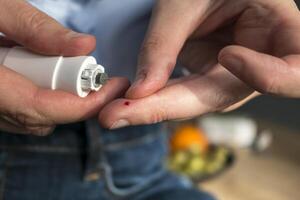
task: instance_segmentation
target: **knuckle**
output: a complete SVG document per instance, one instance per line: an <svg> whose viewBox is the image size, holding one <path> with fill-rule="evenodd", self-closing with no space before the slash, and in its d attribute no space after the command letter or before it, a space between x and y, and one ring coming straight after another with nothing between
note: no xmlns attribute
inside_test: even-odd
<svg viewBox="0 0 300 200"><path fill-rule="evenodd" d="M143 44L140 50L140 52L139 56L142 57L142 58L147 56L150 52L154 52L159 49L162 45L164 40L162 36L158 34L152 33L151 36L148 37Z"/></svg>
<svg viewBox="0 0 300 200"><path fill-rule="evenodd" d="M26 130L36 130L41 131L38 129L42 129L43 127L52 126L53 124L48 121L47 121L41 116L37 113L31 110L27 110L23 111L19 111L13 114L11 118L14 119L14 120L18 126Z"/></svg>
<svg viewBox="0 0 300 200"><path fill-rule="evenodd" d="M253 80L254 84L254 88L258 91L263 94L278 94L283 83L283 79L282 78L287 75L291 73L288 63L281 59L269 60L268 61L267 59L262 61L262 66L265 66L272 65L272 70L269 70L269 73L259 73L259 75L257 75L257 78Z"/></svg>
<svg viewBox="0 0 300 200"><path fill-rule="evenodd" d="M23 20L26 19L26 21L25 25L29 25L27 26L31 27L36 30L41 28L42 27L47 23L48 19L46 15L39 11L37 11L30 9L31 10L26 10L21 13L20 16L20 18L23 18L19 20Z"/></svg>
<svg viewBox="0 0 300 200"><path fill-rule="evenodd" d="M29 9L24 9L23 11L19 13L18 18L20 19L18 19L20 30L24 30L29 29L32 31L28 31L24 38L24 41L22 41L26 44L30 41L34 41L38 39L38 34L36 33L40 33L42 28L46 26L49 21L47 15L37 10L31 9L33 8L27 8Z"/></svg>
<svg viewBox="0 0 300 200"><path fill-rule="evenodd" d="M207 113L211 113L223 111L225 109L229 106L230 106L239 99L242 97L236 92L236 90L225 87L220 87L214 85L214 84L210 86L212 90L205 95L205 97L200 96L198 97L202 99L201 101L202 105L197 109L196 107L197 112L202 114ZM214 81L210 77L206 77L209 82Z"/></svg>
<svg viewBox="0 0 300 200"><path fill-rule="evenodd" d="M212 95L211 100L209 104L208 109L211 112L217 112L221 111L227 107L231 104L231 100L228 94L228 97L223 91L219 91Z"/></svg>
<svg viewBox="0 0 300 200"><path fill-rule="evenodd" d="M162 108L159 109L152 113L147 121L149 121L146 123L157 123L165 121L169 119L167 112Z"/></svg>
<svg viewBox="0 0 300 200"><path fill-rule="evenodd" d="M55 127L49 126L50 127L46 126L39 126L35 127L32 127L27 129L27 132L32 135L37 136L43 137L46 136L50 135L53 131Z"/></svg>
<svg viewBox="0 0 300 200"><path fill-rule="evenodd" d="M50 134L53 130L55 126L55 125L49 122L47 122L40 116L31 111L23 111L21 112L15 112L17 113L7 115L9 119L10 119L14 122L15 126L23 130L24 133L33 135L38 136L46 136Z"/></svg>
<svg viewBox="0 0 300 200"><path fill-rule="evenodd" d="M276 78L274 77L266 77L266 78L262 80L261 87L257 90L260 92L264 94L271 94L276 93Z"/></svg>
<svg viewBox="0 0 300 200"><path fill-rule="evenodd" d="M152 114L149 119L148 121L147 119L147 123L150 124L155 123L153 124L158 123L164 121L162 116L160 115L162 114L156 113Z"/></svg>
<svg viewBox="0 0 300 200"><path fill-rule="evenodd" d="M18 124L22 127L26 128L30 127L35 126L40 123L38 121L36 118L37 117L31 116L33 115L28 112L16 112L13 117L17 123Z"/></svg>

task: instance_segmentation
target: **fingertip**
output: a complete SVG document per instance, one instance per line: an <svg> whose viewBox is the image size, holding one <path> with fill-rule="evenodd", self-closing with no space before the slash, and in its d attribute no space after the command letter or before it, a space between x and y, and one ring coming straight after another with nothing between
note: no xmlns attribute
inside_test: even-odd
<svg viewBox="0 0 300 200"><path fill-rule="evenodd" d="M131 86L128 90L125 95L126 98L133 99L137 99L145 97L151 95L152 91L152 90L150 91L145 88L148 88L143 86L145 85L135 85Z"/></svg>
<svg viewBox="0 0 300 200"><path fill-rule="evenodd" d="M160 122L166 120L168 113L159 95L152 95L146 98L136 99L132 99L124 98L118 99L110 103L103 108L99 114L99 121L102 126L107 128L112 129L120 128L126 126L131 126L145 124L151 124Z"/></svg>
<svg viewBox="0 0 300 200"><path fill-rule="evenodd" d="M123 77L113 77L115 78L111 78L110 81L114 81L123 88L127 90L130 86L130 82L127 78Z"/></svg>
<svg viewBox="0 0 300 200"><path fill-rule="evenodd" d="M83 98L77 96L63 91L41 90L38 95L38 99L43 100L38 104L41 108L46 107L43 105L50 105L49 102L53 102L51 106L46 106L49 113L54 113L55 115L54 119L61 123L67 123L84 120L98 115L101 109L106 105L118 98L122 97L126 91L128 87L128 80L124 78L111 78L99 91L90 93L87 97ZM60 110L60 113L53 112L56 110Z"/></svg>
<svg viewBox="0 0 300 200"><path fill-rule="evenodd" d="M161 89L166 85L168 80L171 75L176 64L177 58L177 54L171 53L165 53L162 49L158 48L158 49L154 48L153 45L144 45L140 53L138 70L136 79L128 91L126 97L134 99L146 97L156 92Z"/></svg>
<svg viewBox="0 0 300 200"><path fill-rule="evenodd" d="M133 99L137 99L141 98L146 97L152 94L157 90L153 88L149 89L146 85L146 87L143 85L139 85L141 86L133 86L129 88L125 95L126 98Z"/></svg>
<svg viewBox="0 0 300 200"><path fill-rule="evenodd" d="M95 48L96 44L96 38L91 35L79 33L73 31L67 30L59 31L51 34L47 33L42 33L41 31L40 37L33 41L22 43L25 47L37 53L53 56L61 55L64 56L80 56L87 55L92 52Z"/></svg>
<svg viewBox="0 0 300 200"><path fill-rule="evenodd" d="M241 47L234 45L229 45L231 46L227 46L222 49L219 53L218 57L219 63L224 58L228 56L236 56L237 54L241 49Z"/></svg>
<svg viewBox="0 0 300 200"><path fill-rule="evenodd" d="M86 55L90 53L95 49L96 45L96 39L94 36L86 34L72 32L66 37L70 38L67 40L67 42L62 51L62 54L65 56L77 56Z"/></svg>
<svg viewBox="0 0 300 200"><path fill-rule="evenodd" d="M121 85L129 87L130 83L130 82L127 78L123 77L111 77L113 78L109 78L108 83L111 82L117 82ZM106 82L105 86L107 84Z"/></svg>
<svg viewBox="0 0 300 200"><path fill-rule="evenodd" d="M111 78L99 91L95 92L91 92L87 97L83 98L80 99L83 104L82 108L84 108L87 110L92 110L89 112L94 112L94 109L97 107L101 108L115 100L115 99L123 97L125 93L129 86L129 81L125 78ZM99 112L98 108L95 112Z"/></svg>
<svg viewBox="0 0 300 200"><path fill-rule="evenodd" d="M219 54L218 56L218 60L220 64L232 73L240 78L244 75L244 68L246 67L247 61L251 56L254 57L255 55L253 52L248 49L244 47L233 45L232 46L228 46L222 49Z"/></svg>
<svg viewBox="0 0 300 200"><path fill-rule="evenodd" d="M95 92L101 97L103 97L104 96L100 93L104 93L107 94L108 97L106 97L107 99L109 96L110 101L117 98L123 97L127 90L130 84L129 80L127 78L119 77L113 77L115 78L111 78L98 92ZM107 103L109 103L108 101Z"/></svg>
<svg viewBox="0 0 300 200"><path fill-rule="evenodd" d="M137 99L146 97L151 95L155 93L161 89L165 86L167 81L163 80L152 79L150 80L146 78L146 79L141 82L140 81L134 82L127 92L126 93L125 97L131 99Z"/></svg>
<svg viewBox="0 0 300 200"><path fill-rule="evenodd" d="M100 112L98 118L100 124L104 127L110 129L115 129L122 128L126 126L131 126L143 124L149 124L158 122L153 118L156 108L157 104L152 106L152 99L148 98L136 100L132 100L124 98L120 98L113 101L105 106Z"/></svg>
<svg viewBox="0 0 300 200"><path fill-rule="evenodd" d="M105 106L100 112L98 118L100 125L105 128L110 129L114 129L117 127L114 127L115 123L121 120L124 120L125 116L126 110L124 112L124 109L129 109L131 103L130 102L128 106L127 104L131 101L124 99L118 99L114 101ZM129 123L129 122L127 119L126 121Z"/></svg>

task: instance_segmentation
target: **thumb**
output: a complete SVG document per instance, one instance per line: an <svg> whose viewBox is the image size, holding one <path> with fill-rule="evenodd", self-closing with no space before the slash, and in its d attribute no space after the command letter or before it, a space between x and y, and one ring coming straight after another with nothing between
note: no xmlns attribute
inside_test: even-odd
<svg viewBox="0 0 300 200"><path fill-rule="evenodd" d="M199 21L199 13L204 13L208 3L203 2L202 6L191 6L189 2L175 0L177 1L159 1L154 9L148 31L143 44L141 48L138 65L137 76L135 81L127 93L126 96L130 98L139 98L147 96L155 92L165 86L166 83L175 66L178 55L188 37L194 30ZM195 7L200 9L195 13Z"/></svg>
<svg viewBox="0 0 300 200"><path fill-rule="evenodd" d="M95 40L93 36L77 33L65 28L56 21L44 13L35 8L25 1L17 0L1 0L0 13L1 13L0 22L0 32L3 32L7 37L28 48L36 52L51 55L57 55L74 56L87 54L95 48Z"/></svg>
<svg viewBox="0 0 300 200"><path fill-rule="evenodd" d="M239 46L230 46L225 48L220 52L219 57L219 63L244 82L258 91L262 93L266 93L284 96L293 97L300 97L299 85L300 87L300 71L298 67L300 63L300 57L296 55L292 55L281 58L276 57L266 54L257 52L247 48Z"/></svg>

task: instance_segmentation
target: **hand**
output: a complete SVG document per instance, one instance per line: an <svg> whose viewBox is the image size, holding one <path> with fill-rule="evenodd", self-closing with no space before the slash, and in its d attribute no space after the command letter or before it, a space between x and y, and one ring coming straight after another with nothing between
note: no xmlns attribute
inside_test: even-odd
<svg viewBox="0 0 300 200"><path fill-rule="evenodd" d="M99 118L103 125L112 128L118 128L123 126L153 123L164 120L191 118L209 112L221 111L247 98L257 95L253 90L226 70L222 65L229 69L234 69L233 61L228 61L231 57L247 58L247 62L243 62L244 66L256 65L262 57L257 55L265 55L264 63L275 63L268 58L278 59L283 56L297 53L297 36L299 29L299 12L295 4L292 0L191 0L186 1L176 0L159 0L155 9L149 29L141 51L137 79L127 93L127 99L121 99L113 102L103 109ZM184 66L190 70L191 75L177 80L168 80L177 60ZM239 70L240 77L246 77ZM267 67L274 67L273 64ZM252 70L252 75L256 72Z"/></svg>
<svg viewBox="0 0 300 200"><path fill-rule="evenodd" d="M84 99L62 91L55 91L39 88L30 81L18 74L12 71L4 66L0 66L0 130L5 131L19 133L29 133L37 135L43 135L47 134L58 124L72 123L83 120L97 115L102 106L123 94L128 87L128 80L119 78L112 79L98 92L90 95ZM60 55L71 56L86 55L95 48L95 37L77 33L63 27L50 17L34 8L26 2L21 0L0 0L0 31L6 36L0 39L0 45L10 45L14 43L18 43L38 53L50 55Z"/></svg>

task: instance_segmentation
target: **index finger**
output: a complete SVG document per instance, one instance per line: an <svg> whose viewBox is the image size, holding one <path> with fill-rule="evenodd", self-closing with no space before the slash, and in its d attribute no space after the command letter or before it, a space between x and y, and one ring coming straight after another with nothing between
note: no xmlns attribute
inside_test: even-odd
<svg viewBox="0 0 300 200"><path fill-rule="evenodd" d="M88 54L95 48L95 39L93 36L84 34L77 33L64 27L51 17L32 6L27 2L23 0L0 0L0 32L4 33L6 36L20 44L36 52L49 55L56 55L75 56Z"/></svg>
<svg viewBox="0 0 300 200"><path fill-rule="evenodd" d="M55 124L60 124L71 123L81 121L97 115L98 113L104 105L119 97L123 95L129 86L128 80L124 78L112 78L97 92L92 93L85 98L81 98L72 94L66 92L60 91L55 91L43 89L38 89L34 96L34 100L33 104L35 109L40 115L44 117L46 121L50 120Z"/></svg>
<svg viewBox="0 0 300 200"><path fill-rule="evenodd" d="M189 35L191 35L195 28L199 24L199 20L204 15L210 5L209 0L197 1L190 1L174 0L170 1L164 0L160 0L154 9L148 31L140 51L137 75L136 81L134 83L127 93L127 97L132 98L139 98L147 96L162 88L167 82L176 64L178 55Z"/></svg>

